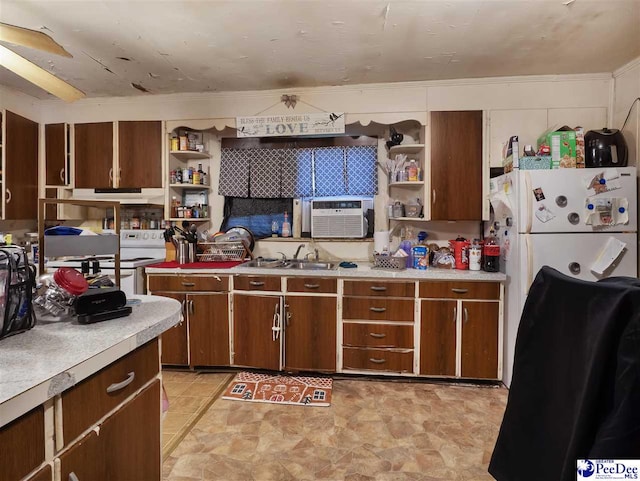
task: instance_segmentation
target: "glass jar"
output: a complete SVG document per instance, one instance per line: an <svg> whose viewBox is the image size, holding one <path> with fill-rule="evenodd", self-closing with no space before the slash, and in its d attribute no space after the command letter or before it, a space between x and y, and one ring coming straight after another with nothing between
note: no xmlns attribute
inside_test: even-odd
<svg viewBox="0 0 640 481"><path fill-rule="evenodd" d="M57 317L64 317L73 316L75 313L73 305L77 297L88 290L89 286L86 280L80 272L72 268L64 267L57 270L52 275L48 275L41 276L38 283L42 285L44 290L39 290L38 294L33 301L34 305L41 310L41 314Z"/></svg>

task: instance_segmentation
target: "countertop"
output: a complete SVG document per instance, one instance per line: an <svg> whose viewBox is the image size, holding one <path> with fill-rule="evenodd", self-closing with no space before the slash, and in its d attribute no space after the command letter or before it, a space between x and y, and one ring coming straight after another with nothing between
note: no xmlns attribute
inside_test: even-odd
<svg viewBox="0 0 640 481"><path fill-rule="evenodd" d="M506 281L506 275L502 273L492 273L481 271L430 268L426 270L407 269L401 270L385 270L373 268L372 263L362 262L356 262L358 268L345 268L339 267L333 270L303 270L280 268L248 268L241 265L230 268L211 268L209 262L207 268L161 268L147 267L146 272L150 274L220 274L231 275L242 274L282 276L325 277L375 279L422 280L487 281L493 281L502 282Z"/></svg>
<svg viewBox="0 0 640 481"><path fill-rule="evenodd" d="M0 427L67 389L147 342L155 338L179 322L181 310L181 304L173 299L156 296L136 295L142 302L133 308L132 314L126 317L85 325L80 324L76 321L39 322L29 331L0 340Z"/></svg>

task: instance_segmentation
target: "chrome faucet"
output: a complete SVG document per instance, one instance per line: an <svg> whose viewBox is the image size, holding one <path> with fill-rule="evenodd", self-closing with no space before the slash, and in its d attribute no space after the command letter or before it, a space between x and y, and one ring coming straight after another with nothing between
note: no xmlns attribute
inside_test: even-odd
<svg viewBox="0 0 640 481"><path fill-rule="evenodd" d="M300 251L305 245L306 244L299 244L295 253L293 257L293 259L297 259Z"/></svg>
<svg viewBox="0 0 640 481"><path fill-rule="evenodd" d="M305 255L305 260L309 260L309 256L314 256L314 261L319 261L319 253L317 247L316 249L315 247L314 252L307 252Z"/></svg>

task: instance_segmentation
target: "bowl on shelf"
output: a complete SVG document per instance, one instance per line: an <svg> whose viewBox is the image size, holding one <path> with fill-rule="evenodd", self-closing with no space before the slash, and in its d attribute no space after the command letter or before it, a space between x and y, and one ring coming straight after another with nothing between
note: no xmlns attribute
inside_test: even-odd
<svg viewBox="0 0 640 481"><path fill-rule="evenodd" d="M424 207L420 204L405 204L404 207L405 217L415 218L419 218L421 216L422 212L422 207Z"/></svg>

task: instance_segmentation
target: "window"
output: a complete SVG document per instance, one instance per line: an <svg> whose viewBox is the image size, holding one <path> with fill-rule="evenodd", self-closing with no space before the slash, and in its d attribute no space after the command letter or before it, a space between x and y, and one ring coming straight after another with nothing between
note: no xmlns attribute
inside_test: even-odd
<svg viewBox="0 0 640 481"><path fill-rule="evenodd" d="M244 384L236 384L233 388L231 392L233 394L240 394L245 391L246 385Z"/></svg>
<svg viewBox="0 0 640 481"><path fill-rule="evenodd" d="M377 192L377 139L368 137L337 137L335 138L301 139L272 138L266 139L223 139L220 177L218 193L225 196L224 221L220 229L224 230L232 225L241 225L250 229L257 239L271 236L273 220L278 223L279 234L284 212L289 212L289 220L292 224L293 199L336 196L374 196Z"/></svg>
<svg viewBox="0 0 640 481"><path fill-rule="evenodd" d="M326 393L322 390L315 390L313 396L313 400L317 401L321 401L325 400Z"/></svg>

